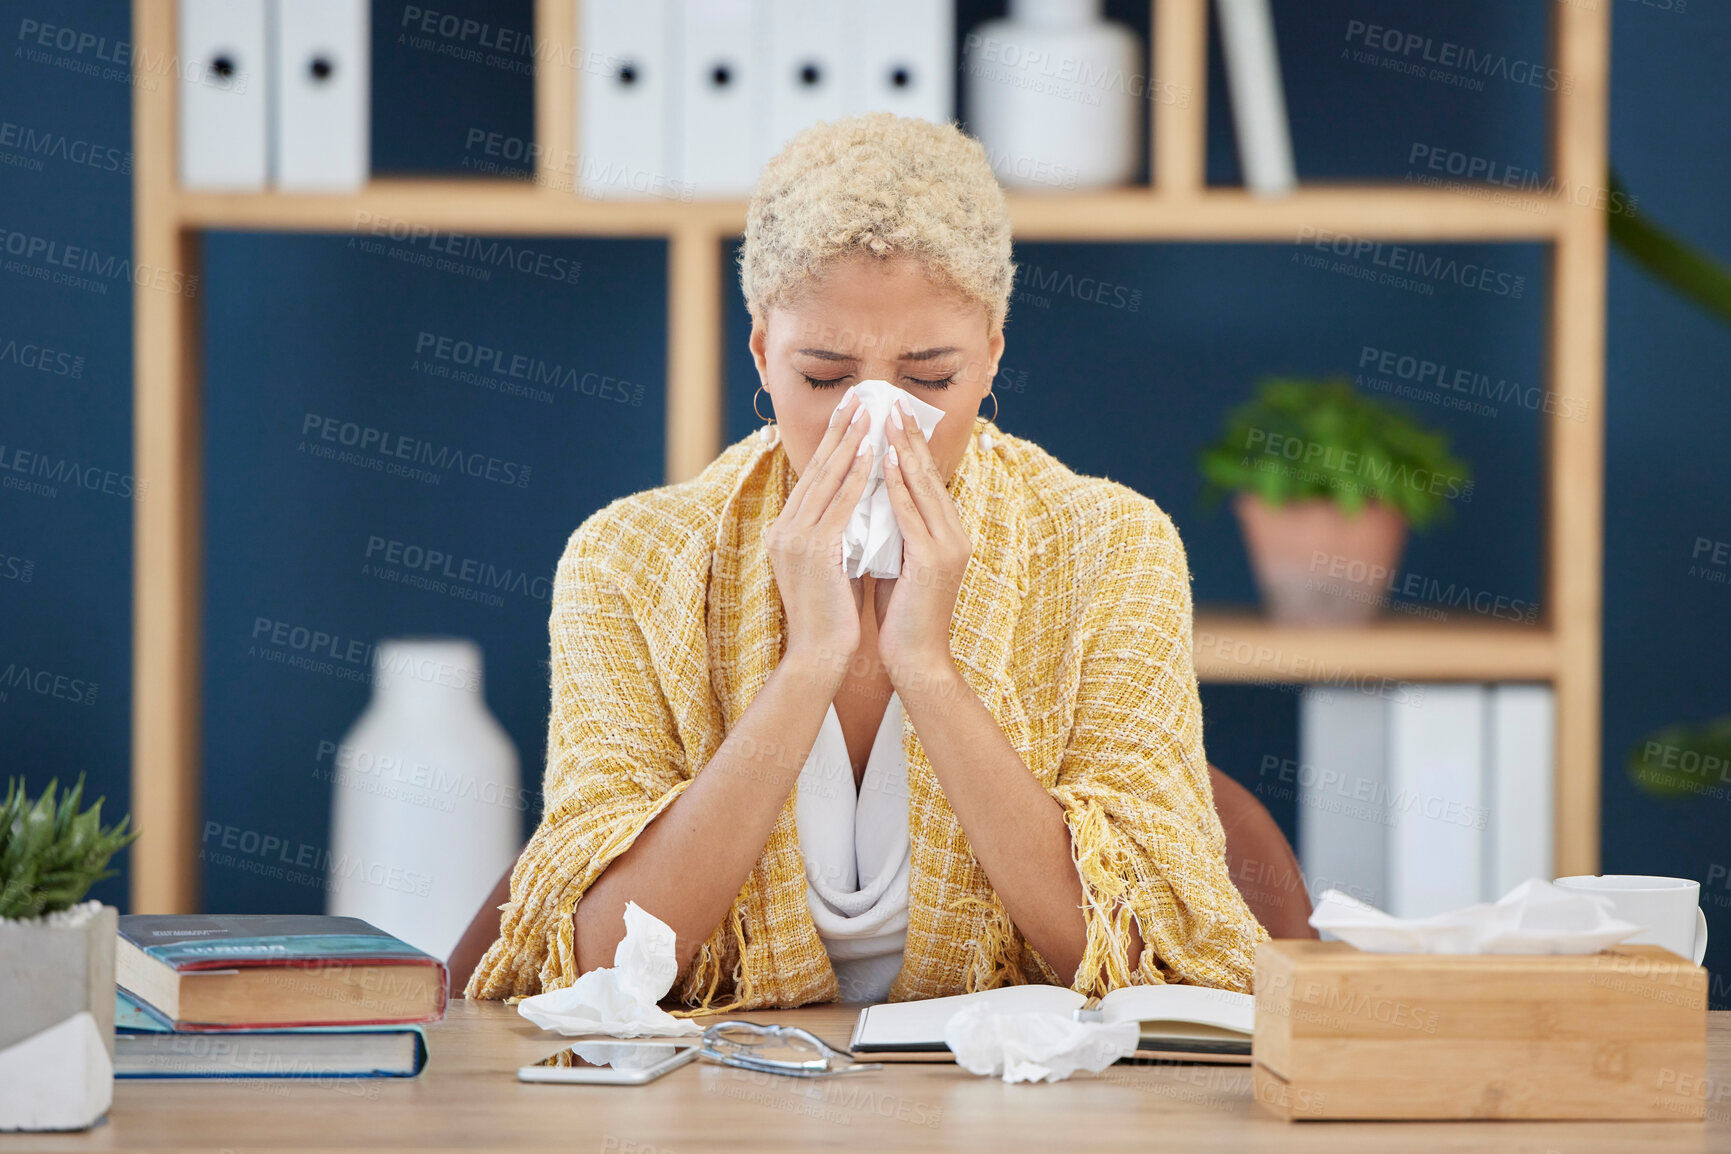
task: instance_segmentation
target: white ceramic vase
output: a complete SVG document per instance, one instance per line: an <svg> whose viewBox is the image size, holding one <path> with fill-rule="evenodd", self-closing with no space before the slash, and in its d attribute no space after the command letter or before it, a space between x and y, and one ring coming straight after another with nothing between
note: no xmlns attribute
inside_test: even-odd
<svg viewBox="0 0 1731 1154"><path fill-rule="evenodd" d="M523 815L530 803L521 787L517 750L485 704L481 650L474 642L459 638L392 638L375 646L373 698L338 748L331 777L333 802L327 912L359 917L436 957L446 958L498 879L521 849Z"/></svg>
<svg viewBox="0 0 1731 1154"><path fill-rule="evenodd" d="M97 901L87 901L63 911L28 920L0 919L0 1131L50 1131L86 1129L100 1119L112 1103L115 994L114 961L118 911Z"/></svg>
<svg viewBox="0 0 1731 1154"><path fill-rule="evenodd" d="M1129 182L1135 174L1141 102L1149 96L1138 40L1127 27L1102 19L1103 0L1010 0L1008 19L983 22L964 38L964 67L969 123L983 145L998 179L1005 187L1047 191L1113 186Z"/></svg>

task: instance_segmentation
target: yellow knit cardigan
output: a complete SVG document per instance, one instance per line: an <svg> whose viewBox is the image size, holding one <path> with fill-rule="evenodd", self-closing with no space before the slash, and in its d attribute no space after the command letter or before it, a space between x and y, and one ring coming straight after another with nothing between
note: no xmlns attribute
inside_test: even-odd
<svg viewBox="0 0 1731 1154"><path fill-rule="evenodd" d="M1011 983L1048 982L1096 995L1126 984L1181 982L1249 991L1255 945L1267 936L1234 887L1224 860L1224 833L1213 806L1191 650L1191 599L1186 561L1175 527L1154 502L1118 482L1076 474L1036 445L975 420L995 441L983 451L974 436L948 487L974 548L949 630L955 663L1037 779L1064 808L1085 896L1086 954L1075 976L1056 974L1011 924L944 796L910 717L902 730L910 793L910 918L903 965L889 993L892 1000L943 996ZM514 870L500 932L469 981L468 998L514 998L565 987L577 978L572 911L593 881L705 766L781 658L785 622L764 539L796 480L785 451L751 434L729 447L695 479L614 500L572 534L557 568L551 615L551 705L542 821ZM675 984L684 1006L713 1011L835 1000L839 986L809 912L792 792L731 910ZM1146 944L1136 969L1127 965L1130 916Z"/></svg>

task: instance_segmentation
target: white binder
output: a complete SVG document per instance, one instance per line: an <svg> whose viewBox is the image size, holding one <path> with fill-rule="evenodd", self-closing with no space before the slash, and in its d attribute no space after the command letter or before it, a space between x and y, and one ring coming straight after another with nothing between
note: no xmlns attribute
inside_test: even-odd
<svg viewBox="0 0 1731 1154"><path fill-rule="evenodd" d="M698 197L738 197L750 194L766 151L767 117L767 90L761 66L764 56L761 46L763 0L678 0L679 16L677 35L679 64L676 83L679 114L680 177Z"/></svg>
<svg viewBox="0 0 1731 1154"><path fill-rule="evenodd" d="M370 59L369 3L365 0L280 0L276 5L273 86L275 97L276 178L279 188L291 191L341 191L361 188L369 174Z"/></svg>
<svg viewBox="0 0 1731 1154"><path fill-rule="evenodd" d="M1290 192L1296 182L1290 133L1269 0L1218 0L1218 13L1241 167L1246 187L1260 195L1278 195Z"/></svg>
<svg viewBox="0 0 1731 1154"><path fill-rule="evenodd" d="M1311 892L1337 887L1400 916L1423 916L1498 898L1529 877L1553 877L1554 692L1548 684L1429 684L1387 698L1331 688L1307 688L1302 703L1298 849Z"/></svg>
<svg viewBox="0 0 1731 1154"><path fill-rule="evenodd" d="M578 157L577 190L586 197L681 197L681 186L675 175L670 94L673 78L669 14L671 0L584 0L579 5L579 41L586 64L579 72L577 89Z"/></svg>
<svg viewBox="0 0 1731 1154"><path fill-rule="evenodd" d="M852 60L844 36L844 0L770 0L766 76L770 94L770 123L765 160L777 153L796 133L818 122L837 119L847 114L846 91L851 81L844 71Z"/></svg>
<svg viewBox="0 0 1731 1154"><path fill-rule="evenodd" d="M1390 823L1394 808L1390 803L1387 728L1389 711L1405 707L1391 704L1380 696L1332 686L1304 688L1300 702L1300 753L1298 766L1273 763L1259 775L1258 783L1280 799L1295 793L1297 805L1298 851L1312 898L1332 887L1386 909Z"/></svg>
<svg viewBox="0 0 1731 1154"><path fill-rule="evenodd" d="M1489 808L1488 855L1481 898L1492 901L1531 876L1547 879L1555 876L1553 841L1554 804L1555 712L1554 691L1550 685L1513 683L1490 686L1487 708L1487 769L1490 779L1485 790Z"/></svg>
<svg viewBox="0 0 1731 1154"><path fill-rule="evenodd" d="M1484 889L1482 875L1489 816L1484 781L1487 686L1480 684L1426 684L1418 704L1391 703L1388 707L1389 784L1392 807L1388 857L1390 901L1386 911L1401 917L1425 917L1480 902Z"/></svg>
<svg viewBox="0 0 1731 1154"><path fill-rule="evenodd" d="M180 0L178 7L178 87L180 184L184 189L206 191L261 190L267 185L269 156L267 132L268 73L266 0Z"/></svg>
<svg viewBox="0 0 1731 1154"><path fill-rule="evenodd" d="M876 0L847 5L845 50L857 60L858 75L851 112L885 111L940 122L952 121L955 115L954 6L935 0Z"/></svg>

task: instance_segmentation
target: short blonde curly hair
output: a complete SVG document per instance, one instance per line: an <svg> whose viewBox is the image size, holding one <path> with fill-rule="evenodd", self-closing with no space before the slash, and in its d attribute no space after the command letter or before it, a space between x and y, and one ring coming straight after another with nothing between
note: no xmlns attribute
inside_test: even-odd
<svg viewBox="0 0 1731 1154"><path fill-rule="evenodd" d="M922 258L931 273L986 306L991 331L1005 322L1015 273L1008 208L981 144L952 125L878 112L818 124L799 133L764 168L748 208L744 242L739 259L740 282L749 311L757 319L796 295L838 258L858 251L880 256L906 252Z"/></svg>

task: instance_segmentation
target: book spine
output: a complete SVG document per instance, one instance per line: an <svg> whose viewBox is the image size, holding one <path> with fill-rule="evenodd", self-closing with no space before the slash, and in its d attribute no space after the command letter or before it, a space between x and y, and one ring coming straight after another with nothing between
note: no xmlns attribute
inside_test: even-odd
<svg viewBox="0 0 1731 1154"><path fill-rule="evenodd" d="M336 1022L328 1021L251 1021L240 1023L206 1023L179 1021L172 1024L175 1033L211 1034L310 1029L343 1029L373 1027L404 1026L439 1021L444 1017L442 1006L438 1014L401 1018L384 1018Z"/></svg>
<svg viewBox="0 0 1731 1154"><path fill-rule="evenodd" d="M267 955L200 959L174 966L177 973L195 973L211 970L225 971L240 968L287 968L322 969L337 966L402 966L423 965L444 967L435 959L408 959L398 956L381 956L373 957L338 954L289 956Z"/></svg>

